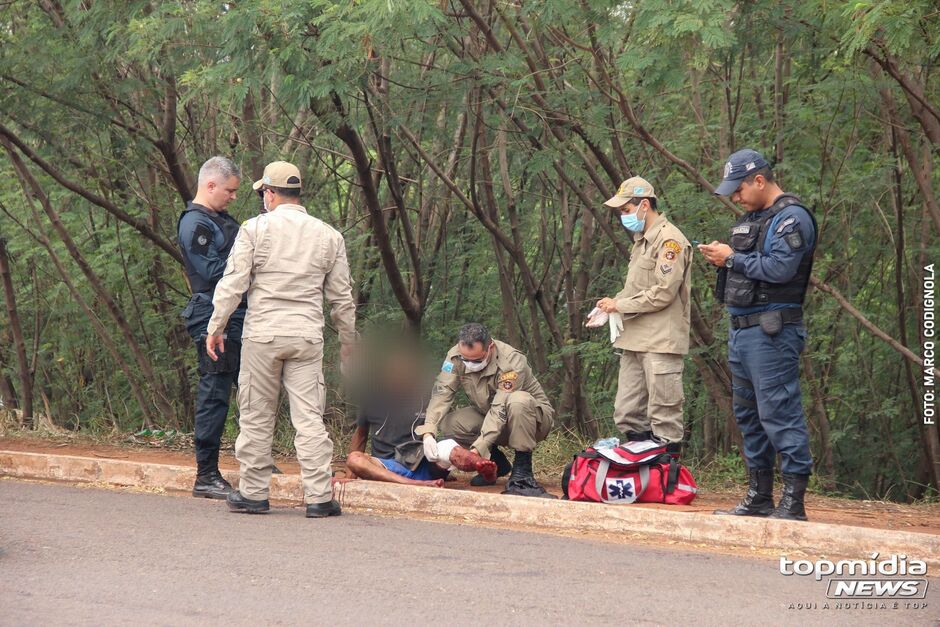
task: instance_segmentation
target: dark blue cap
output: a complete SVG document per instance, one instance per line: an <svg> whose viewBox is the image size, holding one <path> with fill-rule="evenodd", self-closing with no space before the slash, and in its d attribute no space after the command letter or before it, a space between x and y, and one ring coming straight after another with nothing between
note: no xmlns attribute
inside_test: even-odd
<svg viewBox="0 0 940 627"><path fill-rule="evenodd" d="M760 153L751 149L742 149L732 154L725 165L722 181L714 191L714 195L730 196L739 188L743 180L748 176L762 168L768 167L768 163Z"/></svg>

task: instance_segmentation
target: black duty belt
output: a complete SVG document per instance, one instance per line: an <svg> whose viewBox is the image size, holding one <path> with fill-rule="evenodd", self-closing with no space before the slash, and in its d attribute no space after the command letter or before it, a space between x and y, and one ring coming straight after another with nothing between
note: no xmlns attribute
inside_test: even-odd
<svg viewBox="0 0 940 627"><path fill-rule="evenodd" d="M736 330L760 325L760 317L769 312L759 312L754 314L738 316L731 316L731 327ZM778 310L781 315L783 324L797 324L802 323L802 308L785 308Z"/></svg>

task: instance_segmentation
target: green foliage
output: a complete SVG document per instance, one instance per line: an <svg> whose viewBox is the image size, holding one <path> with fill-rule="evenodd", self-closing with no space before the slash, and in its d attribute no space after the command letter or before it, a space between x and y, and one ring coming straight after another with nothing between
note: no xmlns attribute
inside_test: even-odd
<svg viewBox="0 0 940 627"><path fill-rule="evenodd" d="M940 22L935 3L876 0L799 3L665 0L470 3L480 21L458 0L260 0L252 2L10 2L0 18L0 123L36 154L33 160L17 149L102 285L113 296L138 343L131 347L34 199L28 199L5 151L0 152L0 235L8 242L17 306L34 375L36 407L60 427L98 432L191 427L195 352L177 317L189 295L179 264L159 243L175 245L175 223L200 163L213 154L231 154L245 169L242 192L230 210L241 221L257 213L257 199L245 186L270 159L290 159L303 168L306 206L346 236L362 329L402 325L407 316L379 244L357 170L336 130L352 128L364 144L396 267L420 312L420 328L429 350L443 356L461 322L481 320L502 340L515 336L556 404L563 432L539 449L549 467L582 446L591 432L609 433L618 366L604 333L585 331L580 318L598 298L619 291L626 265L616 246L630 246L612 214L599 206L624 177L639 173L653 182L668 217L694 240L725 239L733 216L701 183L717 183L727 152L748 145L772 157L784 187L813 204L822 229L814 275L844 296L868 321L917 352L921 261L940 259L936 226L887 121L886 97L938 190L937 144L910 94L875 61L886 59L936 107ZM820 468L839 492L897 498L924 497L925 453L903 358L825 293L811 291L807 303L811 377L802 385L819 465L831 451L832 468ZM717 482L740 483L743 471L726 411L728 390L707 373L725 368L726 317L710 292L715 270L694 259L693 295L705 338L698 337L686 362L687 449ZM336 368L335 339L328 335L326 374L334 433L354 414ZM20 390L11 324L0 318L0 376ZM81 307L38 238L44 234L91 313ZM282 419L276 439L289 449L291 429ZM401 209L388 182L394 169L401 185ZM138 355L153 367L154 380L144 380ZM51 177L49 168L84 193L79 195ZM122 221L93 197L127 212ZM110 350L93 319L118 346ZM605 220L615 237L605 235L596 220ZM379 151L387 140L393 164Z"/></svg>

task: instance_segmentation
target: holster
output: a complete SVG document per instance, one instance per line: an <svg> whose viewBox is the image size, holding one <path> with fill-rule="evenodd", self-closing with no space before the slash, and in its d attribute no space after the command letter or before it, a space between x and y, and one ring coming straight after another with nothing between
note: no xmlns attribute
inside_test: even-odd
<svg viewBox="0 0 940 627"><path fill-rule="evenodd" d="M780 333L783 327L783 317L780 310L770 310L759 314L759 327L769 336L774 336Z"/></svg>
<svg viewBox="0 0 940 627"><path fill-rule="evenodd" d="M241 343L230 339L225 339L225 351L218 353L218 360L213 361L207 352L206 345L206 335L202 335L195 343L197 348L198 356L198 365L200 374L221 374L237 372L240 365L240 351Z"/></svg>

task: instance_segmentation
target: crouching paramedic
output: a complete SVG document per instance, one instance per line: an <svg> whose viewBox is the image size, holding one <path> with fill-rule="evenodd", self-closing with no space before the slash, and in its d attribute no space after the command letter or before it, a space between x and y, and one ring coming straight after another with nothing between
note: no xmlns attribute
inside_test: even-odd
<svg viewBox="0 0 940 627"><path fill-rule="evenodd" d="M535 480L532 468L532 453L538 443L546 438L552 427L554 410L523 354L508 344L494 339L481 323L469 323L460 328L457 344L448 352L434 385L424 424L414 431L423 437L425 456L433 461L440 457L435 436L439 431L443 438L452 438L465 447L496 463L499 477L510 472L508 460L497 447L508 446L516 452L504 494L553 498ZM471 405L450 412L456 393L462 387ZM496 482L481 474L471 480L471 485L491 485Z"/></svg>

